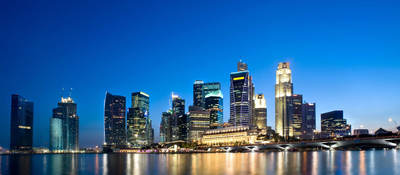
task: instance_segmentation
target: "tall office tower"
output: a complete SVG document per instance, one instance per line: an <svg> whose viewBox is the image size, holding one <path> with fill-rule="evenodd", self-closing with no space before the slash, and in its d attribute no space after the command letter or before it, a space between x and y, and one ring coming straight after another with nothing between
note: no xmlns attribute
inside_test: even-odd
<svg viewBox="0 0 400 175"><path fill-rule="evenodd" d="M302 123L303 133L302 138L305 139L311 139L314 137L315 123L315 103L304 103L302 112L303 112L302 118L303 122Z"/></svg>
<svg viewBox="0 0 400 175"><path fill-rule="evenodd" d="M11 97L11 118L10 135L11 133L10 142L10 151L32 151L33 133L33 102L31 102L19 95L13 94Z"/></svg>
<svg viewBox="0 0 400 175"><path fill-rule="evenodd" d="M203 134L206 130L210 128L210 112L206 110L205 110L201 107L195 106L191 106L189 109L189 134L189 138L188 140L192 142L200 142Z"/></svg>
<svg viewBox="0 0 400 175"><path fill-rule="evenodd" d="M205 97L209 94L214 94L221 90L221 86L219 82L214 82L204 83L204 82L200 80L196 80L194 84L193 85L193 106L198 106L204 108L205 108Z"/></svg>
<svg viewBox="0 0 400 175"><path fill-rule="evenodd" d="M120 147L125 145L126 141L125 117L126 107L126 99L124 96L112 95L113 94L107 92L106 94L104 112L105 145L112 146Z"/></svg>
<svg viewBox="0 0 400 175"><path fill-rule="evenodd" d="M160 142L168 142L172 141L172 110L168 110L170 111L164 112L163 111L162 116L160 126Z"/></svg>
<svg viewBox="0 0 400 175"><path fill-rule="evenodd" d="M254 103L253 118L253 126L257 127L259 129L264 129L266 128L267 118L267 110L266 101L264 97L264 94L257 94L256 96L255 94L253 105Z"/></svg>
<svg viewBox="0 0 400 175"><path fill-rule="evenodd" d="M275 129L276 133L285 138L289 137L290 126L291 122L290 120L292 113L292 101L293 87L290 67L288 62L282 62L284 63L279 63L278 68L276 72L275 98Z"/></svg>
<svg viewBox="0 0 400 175"><path fill-rule="evenodd" d="M290 129L291 131L290 136L297 137L295 138L300 138L303 134L302 126L303 118L302 120L303 111L302 113L303 106L302 108L303 103L303 99L302 95L296 94L295 93L292 97L293 109L292 113Z"/></svg>
<svg viewBox="0 0 400 175"><path fill-rule="evenodd" d="M187 141L188 137L188 122L189 122L186 114L185 113L185 100L176 95L173 94L172 97L172 141L180 140L185 141Z"/></svg>
<svg viewBox="0 0 400 175"><path fill-rule="evenodd" d="M335 137L339 137L351 135L351 127L343 117L343 111L341 110L337 110L333 111L321 114L321 136L324 138Z"/></svg>
<svg viewBox="0 0 400 175"><path fill-rule="evenodd" d="M302 123L303 133L302 138L305 139L312 139L314 136L314 131L316 128L316 116L315 103L304 103L302 106L302 118L303 122Z"/></svg>
<svg viewBox="0 0 400 175"><path fill-rule="evenodd" d="M253 107L252 109L253 89L252 78L250 75L246 64L242 62L238 62L238 72L232 72L230 75L230 118L229 122L234 126L250 126L252 123L252 113Z"/></svg>
<svg viewBox="0 0 400 175"><path fill-rule="evenodd" d="M210 118L209 116L210 122L210 127L211 129L215 129L219 126L223 124L223 96L221 90L220 90L209 93L205 96L205 109L209 112Z"/></svg>
<svg viewBox="0 0 400 175"><path fill-rule="evenodd" d="M52 117L50 120L50 148L48 148L52 151L64 151L63 128L63 123L64 119L62 119L62 115L61 113L59 114L60 118L56 117ZM53 110L53 116L57 116L57 114L54 114L55 111Z"/></svg>
<svg viewBox="0 0 400 175"><path fill-rule="evenodd" d="M59 102L57 107L53 109L53 115L50 121L50 149L53 151L60 151L64 152L77 151L79 150L79 118L77 114L77 105L70 96L66 98L61 97L61 101Z"/></svg>
<svg viewBox="0 0 400 175"><path fill-rule="evenodd" d="M149 145L154 141L151 140L152 136L151 120L149 116L149 95L143 92L136 92L132 94L132 108L128 108L127 123L127 140L130 145L134 147L140 147Z"/></svg>
<svg viewBox="0 0 400 175"><path fill-rule="evenodd" d="M203 86L204 82L200 80L196 80L193 85L193 106L197 106L202 107L203 105Z"/></svg>

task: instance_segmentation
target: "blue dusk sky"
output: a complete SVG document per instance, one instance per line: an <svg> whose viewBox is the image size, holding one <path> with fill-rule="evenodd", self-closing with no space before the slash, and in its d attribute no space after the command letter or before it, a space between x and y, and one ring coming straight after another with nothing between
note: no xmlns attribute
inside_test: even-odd
<svg viewBox="0 0 400 175"><path fill-rule="evenodd" d="M221 82L224 99L224 121L229 120L229 73L236 71L236 63L241 59L248 64L255 85L256 93L265 93L268 110L268 125L274 127L274 96L275 72L279 62L289 61L293 74L294 93L303 94L304 101L317 103L317 129L320 130L320 114L333 110L344 110L344 115L355 129L361 125L372 130L382 127L392 129L397 124L388 122L389 117L400 123L400 1L370 0L300 1L132 1L124 2L82 1L0 1L0 8L0 117L0 146L9 147L11 94L18 93L34 102L34 146L48 146L49 134L49 119L60 98L62 88L73 88L72 97L78 105L78 114L80 118L80 144L84 147L103 144L104 101L106 90L113 94L126 96L130 107L131 92L144 91L150 95L150 113L157 141L159 137L160 114L168 109L171 91L186 99L186 107L192 104L192 86L195 80L203 80L207 82Z"/></svg>

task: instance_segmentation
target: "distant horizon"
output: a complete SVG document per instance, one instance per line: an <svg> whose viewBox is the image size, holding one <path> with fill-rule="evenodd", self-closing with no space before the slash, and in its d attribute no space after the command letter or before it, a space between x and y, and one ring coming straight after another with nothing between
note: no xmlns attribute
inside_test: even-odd
<svg viewBox="0 0 400 175"><path fill-rule="evenodd" d="M4 120L0 124L0 146L8 149L10 138L10 122L11 94L18 94L34 102L34 146L49 146L49 122L53 109L57 106L62 88L73 88L72 97L77 105L77 113L80 118L80 147L101 146L104 139L104 104L105 92L127 97L127 108L131 105L131 93L142 91L150 95L150 116L154 130L155 141L159 141L159 129L161 113L169 109L171 92L176 93L186 101L186 111L193 102L192 91L195 80L221 83L224 108L224 122L229 121L229 74L236 71L236 63L241 60L248 64L248 69L255 85L255 93L263 93L267 102L267 125L275 128L275 72L279 62L291 62L294 94L302 94L305 102L316 103L316 129L320 130L320 113L343 109L345 118L352 125L352 129L363 127L373 131L379 128L392 130L400 124L399 97L398 90L400 86L400 48L398 42L400 38L400 23L396 23L400 18L400 13L397 8L400 2L357 1L329 3L330 2L308 1L300 3L264 2L256 5L248 2L229 4L215 1L173 3L129 2L110 4L98 2L80 2L75 4L64 2L10 3L0 7L6 16L0 34L3 39L0 43L0 53L4 61L0 66L0 78L3 82L0 91L0 114Z"/></svg>

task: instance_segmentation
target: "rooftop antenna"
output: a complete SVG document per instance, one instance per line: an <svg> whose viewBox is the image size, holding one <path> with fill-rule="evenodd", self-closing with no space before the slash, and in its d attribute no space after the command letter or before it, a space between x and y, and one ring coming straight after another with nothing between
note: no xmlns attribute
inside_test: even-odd
<svg viewBox="0 0 400 175"><path fill-rule="evenodd" d="M64 94L65 88L60 89L62 90L61 93L61 98L63 98Z"/></svg>
<svg viewBox="0 0 400 175"><path fill-rule="evenodd" d="M243 62L243 59L246 57L242 56L239 56L240 60L240 62L244 63Z"/></svg>
<svg viewBox="0 0 400 175"><path fill-rule="evenodd" d="M72 92L73 88L70 88L69 93L69 97L73 96L72 95Z"/></svg>
<svg viewBox="0 0 400 175"><path fill-rule="evenodd" d="M172 104L171 100L174 94L173 93L172 91L171 93L171 98L169 98L169 108L172 109Z"/></svg>

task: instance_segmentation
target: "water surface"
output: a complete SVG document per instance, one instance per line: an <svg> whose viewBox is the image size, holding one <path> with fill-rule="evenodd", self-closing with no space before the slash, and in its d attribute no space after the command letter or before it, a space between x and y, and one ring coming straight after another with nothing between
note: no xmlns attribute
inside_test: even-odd
<svg viewBox="0 0 400 175"><path fill-rule="evenodd" d="M323 151L301 152L276 152L254 153L214 153L192 154L59 154L37 155L6 155L0 156L0 175L9 174L91 174L97 175L102 174L190 174L198 175L203 174L218 174L222 175L229 174L276 174L280 175L287 174L358 174L362 175L367 174L400 174L400 150L376 150L372 151Z"/></svg>

